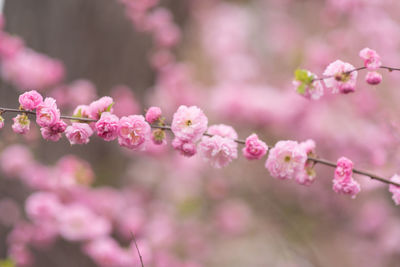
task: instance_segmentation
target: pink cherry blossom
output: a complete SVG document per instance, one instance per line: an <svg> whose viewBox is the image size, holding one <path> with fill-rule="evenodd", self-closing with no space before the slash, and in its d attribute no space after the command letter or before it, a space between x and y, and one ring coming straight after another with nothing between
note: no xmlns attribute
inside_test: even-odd
<svg viewBox="0 0 400 267"><path fill-rule="evenodd" d="M267 153L268 148L267 144L258 138L257 134L253 134L246 138L245 146L242 150L244 156L249 160L260 159Z"/></svg>
<svg viewBox="0 0 400 267"><path fill-rule="evenodd" d="M396 205L400 205L400 186L392 185L393 184L389 185L389 192L392 193L392 198ZM392 176L390 180L393 182L400 183L400 176L396 174Z"/></svg>
<svg viewBox="0 0 400 267"><path fill-rule="evenodd" d="M93 213L91 210L84 206L79 204L72 204L72 205L64 207L63 211L58 214L58 224L60 235L65 239L71 241L76 241L89 240L102 237L108 235L111 230L111 225L109 221L104 218Z"/></svg>
<svg viewBox="0 0 400 267"><path fill-rule="evenodd" d="M171 145L172 145L174 149L178 150L183 155L187 157L190 157L196 154L197 152L196 145L193 143L189 141L182 141L182 140L178 138L174 138Z"/></svg>
<svg viewBox="0 0 400 267"><path fill-rule="evenodd" d="M1 168L4 173L8 176L12 176L21 174L25 168L24 167L32 165L33 159L31 152L26 146L20 145L12 145L7 147L1 152L0 163Z"/></svg>
<svg viewBox="0 0 400 267"><path fill-rule="evenodd" d="M207 129L208 119L204 114L202 110L195 106L188 107L182 104L178 109L173 116L173 120L171 125L171 129L175 136L183 141L186 141L194 143L199 140Z"/></svg>
<svg viewBox="0 0 400 267"><path fill-rule="evenodd" d="M46 140L51 140L49 141L57 142L61 137L61 133L63 133L66 129L67 125L64 121L60 120L53 125L49 127L43 127L40 129L42 137Z"/></svg>
<svg viewBox="0 0 400 267"><path fill-rule="evenodd" d="M86 144L90 141L89 138L93 133L93 131L89 125L85 123L75 123L74 121L74 123L66 128L65 133L71 145L78 144Z"/></svg>
<svg viewBox="0 0 400 267"><path fill-rule="evenodd" d="M56 218L58 213L62 212L62 205L56 194L48 192L39 192L34 193L28 197L26 201L25 206L26 213L31 220L37 222L45 221L55 223Z"/></svg>
<svg viewBox="0 0 400 267"><path fill-rule="evenodd" d="M162 112L160 108L158 107L150 107L146 113L145 117L147 122L150 122L148 123L152 124L156 122L161 118Z"/></svg>
<svg viewBox="0 0 400 267"><path fill-rule="evenodd" d="M304 170L304 166L307 159L307 154L296 141L288 141L279 141L269 152L268 158L266 162L265 166L269 171L272 176L279 179L291 179L296 177L300 173Z"/></svg>
<svg viewBox="0 0 400 267"><path fill-rule="evenodd" d="M107 111L111 113L113 112L113 108L112 107L114 103L113 99L112 98L108 96L104 96L97 100L92 102L89 106L89 117L93 119L99 119L102 113Z"/></svg>
<svg viewBox="0 0 400 267"><path fill-rule="evenodd" d="M371 71L367 73L365 79L367 83L372 85L376 85L380 83L381 83L382 79L382 75L379 73L375 71Z"/></svg>
<svg viewBox="0 0 400 267"><path fill-rule="evenodd" d="M369 48L364 48L359 52L359 56L364 60L364 66L368 68L367 69L372 71L375 70L376 70L382 65L381 58L376 51Z"/></svg>
<svg viewBox="0 0 400 267"><path fill-rule="evenodd" d="M312 73L309 71L307 71L308 75L313 77L314 81L309 84L304 84L305 88L304 87L304 92L300 92L298 88L302 83L301 81L297 80L293 80L292 83L294 87L295 90L303 96L309 99L316 100L320 99L324 94L324 89L322 84L320 80L314 80L319 78L316 74Z"/></svg>
<svg viewBox="0 0 400 267"><path fill-rule="evenodd" d="M304 169L298 173L298 174L295 178L296 182L302 185L310 186L315 180L316 176L316 173L314 169L314 162L310 160L306 160L304 167ZM316 145L314 141L314 140L309 139L309 140L300 143L300 148L304 150L307 156L314 156L316 155L315 151Z"/></svg>
<svg viewBox="0 0 400 267"><path fill-rule="evenodd" d="M110 141L114 140L118 137L119 119L117 116L112 114L108 112L103 112L100 119L96 122L95 126L97 133L98 136L102 138L106 141Z"/></svg>
<svg viewBox="0 0 400 267"><path fill-rule="evenodd" d="M235 130L230 126L222 124L218 124L220 125L213 125L208 128L207 133L213 135L219 135L219 136L228 138L233 139L237 139L238 137L238 136Z"/></svg>
<svg viewBox="0 0 400 267"><path fill-rule="evenodd" d="M33 110L37 108L43 101L43 98L37 91L33 90L32 91L26 92L19 96L19 102L21 106L24 110Z"/></svg>
<svg viewBox="0 0 400 267"><path fill-rule="evenodd" d="M56 100L50 97L46 97L48 98L45 98L44 102L37 106L36 113L36 121L39 126L44 127L48 127L52 126L57 122L60 120L60 112L56 104Z"/></svg>
<svg viewBox="0 0 400 267"><path fill-rule="evenodd" d="M352 65L344 62L340 60L336 60L327 67L323 73L325 76L329 76L329 78L325 79L325 84L327 88L331 89L332 93L337 93L339 92L345 94L355 91L356 80L357 76L357 71L352 71L356 68Z"/></svg>
<svg viewBox="0 0 400 267"><path fill-rule="evenodd" d="M353 164L351 160L345 157L342 157L338 159L337 164L333 181L333 189L336 193L347 194L351 195L352 198L355 198L356 196L360 191L360 187L359 183L354 180L352 176L353 172L352 170L353 168Z"/></svg>
<svg viewBox="0 0 400 267"><path fill-rule="evenodd" d="M143 149L147 141L150 140L151 129L150 125L146 122L144 117L141 115L131 115L129 116L125 116L120 119L119 124L119 128L118 133L119 131L118 140L120 145L127 148L137 150Z"/></svg>
<svg viewBox="0 0 400 267"><path fill-rule="evenodd" d="M27 116L26 114L20 114L13 118L14 124L13 122L12 128L15 133L21 134L25 134L29 131L30 127L30 121Z"/></svg>
<svg viewBox="0 0 400 267"><path fill-rule="evenodd" d="M204 136L199 144L199 151L204 159L209 162L213 167L220 168L227 166L232 160L237 158L237 143L233 139L222 137L218 135L214 135L213 137Z"/></svg>
<svg viewBox="0 0 400 267"><path fill-rule="evenodd" d="M3 59L11 58L15 56L18 52L20 52L23 47L24 49L24 43L22 39L18 37L9 35L10 34L1 33L0 36L0 57Z"/></svg>

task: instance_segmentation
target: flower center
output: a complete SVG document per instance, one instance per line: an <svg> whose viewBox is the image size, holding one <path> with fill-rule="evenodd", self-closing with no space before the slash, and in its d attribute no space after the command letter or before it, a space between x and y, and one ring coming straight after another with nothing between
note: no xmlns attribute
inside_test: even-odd
<svg viewBox="0 0 400 267"><path fill-rule="evenodd" d="M284 161L288 163L289 161L290 163L291 157L290 156L285 156Z"/></svg>
<svg viewBox="0 0 400 267"><path fill-rule="evenodd" d="M191 126L193 124L191 120L188 120L185 122L186 126Z"/></svg>

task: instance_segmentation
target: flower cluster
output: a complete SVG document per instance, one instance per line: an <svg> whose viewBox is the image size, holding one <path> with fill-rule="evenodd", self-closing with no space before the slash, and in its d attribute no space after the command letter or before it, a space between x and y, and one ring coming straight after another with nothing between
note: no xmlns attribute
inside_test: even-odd
<svg viewBox="0 0 400 267"><path fill-rule="evenodd" d="M354 180L352 176L353 172L353 162L345 157L340 157L337 162L337 166L335 170L333 182L333 189L336 193L347 194L354 198L360 191L360 186L358 182Z"/></svg>

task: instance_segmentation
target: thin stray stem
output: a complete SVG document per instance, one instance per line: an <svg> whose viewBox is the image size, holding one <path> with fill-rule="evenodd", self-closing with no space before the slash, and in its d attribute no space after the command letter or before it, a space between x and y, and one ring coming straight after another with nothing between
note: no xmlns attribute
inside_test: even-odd
<svg viewBox="0 0 400 267"><path fill-rule="evenodd" d="M137 251L140 259L141 265L143 267L144 267L144 265L143 261L142 256L141 254L138 246L134 235L132 231L131 230L131 235Z"/></svg>
<svg viewBox="0 0 400 267"><path fill-rule="evenodd" d="M374 180L376 180L388 184L394 185L400 187L400 183L397 183L385 178L369 172L359 169L353 168L353 172L362 175L369 177ZM322 158L308 157L308 160L312 161L315 163L319 163L330 167L337 168L337 163ZM24 110L0 107L0 115L7 112L18 113L24 113L34 115L36 116L36 112ZM66 116L62 115L61 118L71 120L75 120L83 122L95 122L98 120L93 119L80 117L70 116ZM165 130L172 131L171 126L167 125L150 125L152 128ZM242 145L245 145L245 140L239 139L234 139L235 142ZM214 136L208 133L204 133L205 136L213 137ZM391 68L391 69L400 71L400 69ZM389 68L383 66L380 68ZM361 67L359 69L363 69L366 67Z"/></svg>

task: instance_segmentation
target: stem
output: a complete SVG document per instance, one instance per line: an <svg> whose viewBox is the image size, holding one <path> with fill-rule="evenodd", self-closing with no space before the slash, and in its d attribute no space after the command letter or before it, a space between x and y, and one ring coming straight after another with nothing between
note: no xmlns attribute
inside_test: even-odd
<svg viewBox="0 0 400 267"><path fill-rule="evenodd" d="M136 239L132 231L131 230L131 235L137 251L140 259L141 265L143 267L144 267L144 265L141 253L140 252L139 248L137 244Z"/></svg>
<svg viewBox="0 0 400 267"><path fill-rule="evenodd" d="M369 177L374 180L376 180L388 184L394 185L400 187L400 183L393 182L385 178L372 173L366 171L353 168L353 172L362 175ZM312 157L308 157L308 160L312 161L315 163L319 163L331 167L336 168L337 164L334 162L325 159ZM18 113L24 113L34 115L36 116L36 112L32 111L22 110L17 109L7 108L0 107L0 115L7 112ZM70 116L66 116L62 115L61 118L71 120L75 120L85 122L95 122L98 120L87 118ZM169 125L150 125L152 128L165 130L172 131L171 126ZM233 139L237 143L243 145L246 143L245 140L239 139ZM202 134L206 136L212 137L214 135L207 133ZM391 68L391 69L400 71L400 69ZM360 69L365 69L365 67L361 67ZM386 67L380 67L383 68L388 68Z"/></svg>
<svg viewBox="0 0 400 267"><path fill-rule="evenodd" d="M383 69L385 69L389 71L389 72L396 71L400 71L400 68L397 68L385 66L381 66L378 68ZM360 67L344 72L344 74L349 74L355 71L357 71L367 69L366 67ZM329 78L333 78L334 76L335 75L330 75L328 76L327 76L320 78L313 79L311 82L316 81L321 81Z"/></svg>

